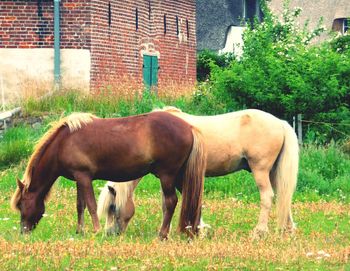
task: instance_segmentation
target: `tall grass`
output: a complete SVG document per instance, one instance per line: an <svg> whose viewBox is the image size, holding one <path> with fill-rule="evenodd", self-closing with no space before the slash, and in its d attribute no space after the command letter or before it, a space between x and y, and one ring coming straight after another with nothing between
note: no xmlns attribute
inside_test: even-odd
<svg viewBox="0 0 350 271"><path fill-rule="evenodd" d="M0 171L7 167L13 164L19 163L23 159L29 156L32 152L35 142L43 133L43 128L37 129L32 129L30 126L23 125L8 129L3 135L2 139L0 141Z"/></svg>
<svg viewBox="0 0 350 271"><path fill-rule="evenodd" d="M100 95L86 95L76 92L69 92L64 95L54 95L41 100L28 99L23 105L25 115L50 115L38 130L24 125L8 129L0 142L0 170L27 159L32 152L35 143L48 128L48 123L72 112L91 112L101 117L117 117L148 112L154 108L166 105L174 105L188 112L200 114L205 108L196 105L202 104L198 99L190 100L183 98L173 100L169 98L159 98L147 92L140 96L136 96L132 99L123 99L119 97ZM337 144L333 143L326 146L304 145L301 150L300 166L297 189L296 198L302 200L336 199L350 202L350 163L349 154L344 153ZM241 200L258 201L259 195L252 175L244 171L217 178L207 178L205 186L205 195L216 198L234 197ZM149 181L141 183L138 191L146 191L145 194L159 192L159 182L154 178L148 177ZM61 181L66 185L74 185L70 182Z"/></svg>

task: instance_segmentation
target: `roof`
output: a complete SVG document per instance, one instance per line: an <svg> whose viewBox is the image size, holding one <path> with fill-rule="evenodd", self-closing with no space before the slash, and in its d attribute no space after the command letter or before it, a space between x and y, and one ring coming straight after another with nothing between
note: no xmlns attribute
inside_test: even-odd
<svg viewBox="0 0 350 271"><path fill-rule="evenodd" d="M242 7L243 0L213 0L209 1L205 0L196 0L197 32L197 50L209 49L217 51L224 48L225 44L226 34L230 26L235 25L237 26L240 25L242 15L243 5Z"/></svg>

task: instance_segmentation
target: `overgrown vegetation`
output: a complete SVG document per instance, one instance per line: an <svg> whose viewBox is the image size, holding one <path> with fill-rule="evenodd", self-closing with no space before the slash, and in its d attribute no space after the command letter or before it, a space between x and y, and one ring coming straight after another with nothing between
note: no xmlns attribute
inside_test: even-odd
<svg viewBox="0 0 350 271"><path fill-rule="evenodd" d="M290 121L297 114L301 113L305 119L304 128L309 131L308 137L321 143L328 142L332 139L343 139L349 136L350 118L349 104L350 100L350 60L349 36L339 37L334 37L331 42L327 41L320 44L312 44L313 40L323 32L322 20L314 30L309 31L307 24L301 29L297 23L297 19L302 11L298 8L291 10L285 5L282 22L264 6L264 20L261 24L257 22L252 26L247 26L244 36L243 56L239 59L232 59L229 64L222 65L214 57L204 53L199 59L205 58L207 61L198 62L200 71L204 67L210 67L210 82L205 82L199 94L201 100L207 100L212 104L226 104L226 110L235 110L243 108L258 108Z"/></svg>
<svg viewBox="0 0 350 271"><path fill-rule="evenodd" d="M82 95L76 92L70 92L63 94L56 94L41 100L29 100L23 105L25 115L46 115L43 123L39 128L35 129L22 125L8 130L0 143L0 169L4 169L11 165L28 158L31 153L35 143L49 127L48 123L72 112L91 112L102 117L117 117L148 112L155 108L170 104L177 106L187 112L198 114L205 114L209 105L197 98L184 98L175 100L165 99L160 99L146 92L143 97L136 97L132 100L122 100L107 96ZM302 200L307 195L312 194L312 198L316 200L323 198L328 200L333 199L350 202L350 185L347 178L350 174L350 164L349 155L342 151L339 144L333 143L321 147L306 144L301 153L301 164L297 191L301 193L297 197ZM206 187L206 194L219 197L229 197L233 196L248 201L257 200L259 196L251 174L240 172L232 182L230 176L215 178L213 182L209 177ZM211 107L211 114L218 113L222 110L218 107Z"/></svg>

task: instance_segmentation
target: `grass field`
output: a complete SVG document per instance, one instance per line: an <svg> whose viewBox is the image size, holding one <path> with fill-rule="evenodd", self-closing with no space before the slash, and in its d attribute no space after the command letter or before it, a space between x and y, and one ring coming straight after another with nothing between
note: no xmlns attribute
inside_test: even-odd
<svg viewBox="0 0 350 271"><path fill-rule="evenodd" d="M251 232L257 222L259 207L259 195L252 176L245 171L217 178L206 178L203 214L204 221L213 227L203 237L190 241L185 237L177 234L176 229L179 212L179 203L174 217L169 240L164 242L158 241L158 231L162 220L160 189L159 181L151 175L146 176L136 190L136 213L126 233L121 236L106 237L102 232L93 234L90 217L86 211L86 231L84 235L76 235L75 186L73 182L61 178L55 184L46 208L45 216L31 235L21 235L19 231L19 214L12 211L9 206L10 198L15 189L15 179L22 176L28 158L32 151L35 142L47 129L48 122L58 118L63 112L80 111L93 112L100 116L116 116L147 111L155 104L109 103L108 98L103 105L92 101L76 101L77 97L65 99L58 97L55 101L48 100L38 103L32 100L25 104L26 112L31 115L48 115L42 126L34 129L22 124L5 132L0 142L0 270L205 270L350 270L350 162L349 155L342 152L338 144L333 143L326 146L304 145L301 151L300 166L297 190L294 197L293 213L298 229L294 236L282 235L276 231L274 209L270 217L270 235L262 240L252 240ZM97 196L104 181L94 181ZM181 107L181 100L177 105Z"/></svg>
<svg viewBox="0 0 350 271"><path fill-rule="evenodd" d="M242 172L219 178L210 178L206 182L203 217L212 227L204 238L199 238L190 242L183 236L177 235L178 207L173 221L170 239L164 243L158 240L157 233L162 219L159 181L151 175L146 176L136 190L136 214L124 236L106 237L102 232L94 235L89 215L86 211L86 234L76 235L75 184L69 180L61 179L55 184L47 207L45 216L31 235L24 236L19 233L19 214L10 210L9 201L15 187L15 178L23 173L25 162L18 165L2 172L0 178L0 265L3 270L153 270L157 269L168 270L178 269L189 270L220 270L224 269L243 270L350 270L349 258L350 254L350 211L348 198L341 195L322 196L312 190L297 192L293 208L294 216L299 228L294 236L283 236L276 232L274 209L271 215L270 234L266 239L258 241L252 239L250 234L256 223L259 209L258 194L250 174ZM94 185L97 195L104 182L97 180Z"/></svg>

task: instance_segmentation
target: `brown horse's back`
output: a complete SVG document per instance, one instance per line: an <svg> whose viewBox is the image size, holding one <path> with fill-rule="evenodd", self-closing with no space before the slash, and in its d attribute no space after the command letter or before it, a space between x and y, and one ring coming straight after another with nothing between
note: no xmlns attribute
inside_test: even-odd
<svg viewBox="0 0 350 271"><path fill-rule="evenodd" d="M128 180L142 176L150 172L158 174L161 167L163 171L177 173L179 169L185 162L184 157L188 157L191 149L193 138L190 125L180 119L165 112L155 112L153 113L123 118L113 119L101 119L97 118L91 123L82 128L77 132L70 133L66 130L60 144L58 159L62 169L69 169L69 172L65 172L65 177L73 179L75 171L87 173L94 179L108 179L114 181Z"/></svg>

